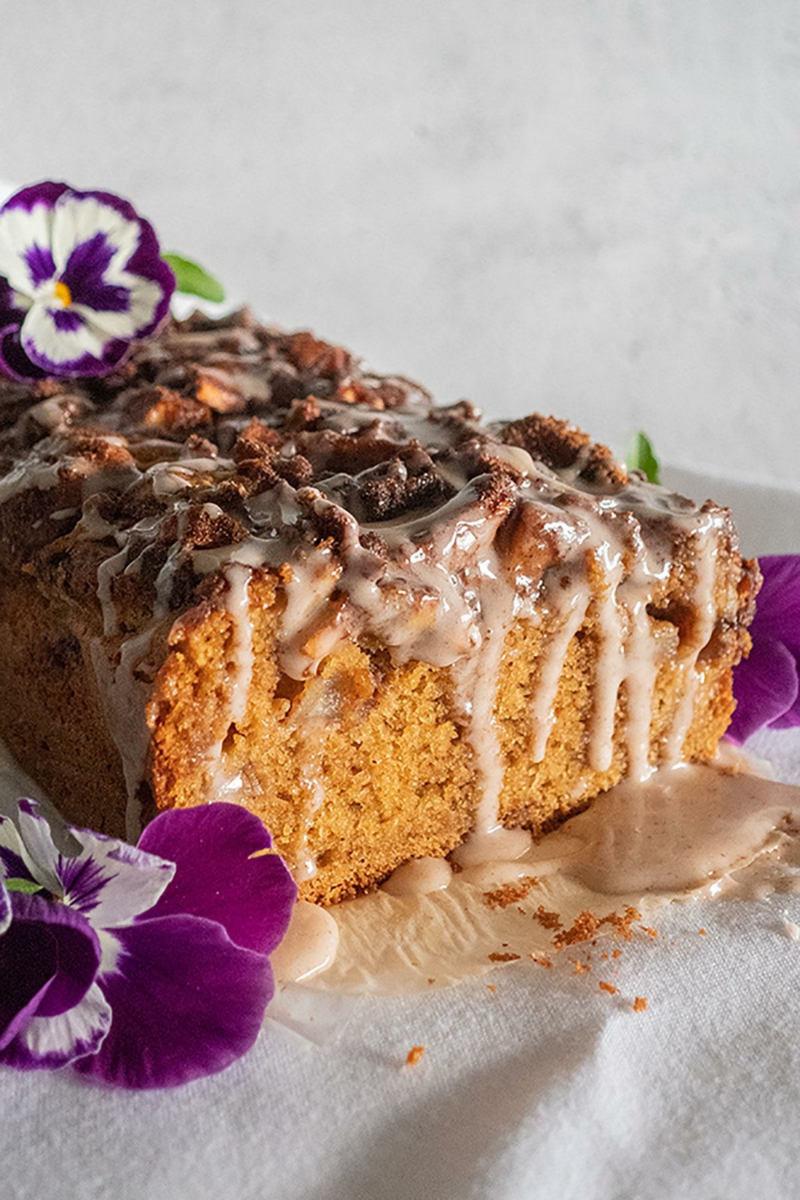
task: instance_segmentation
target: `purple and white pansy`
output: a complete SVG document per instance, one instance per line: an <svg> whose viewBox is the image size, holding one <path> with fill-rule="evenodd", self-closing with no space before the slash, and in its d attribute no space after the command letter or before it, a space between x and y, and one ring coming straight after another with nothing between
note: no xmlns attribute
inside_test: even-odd
<svg viewBox="0 0 800 1200"><path fill-rule="evenodd" d="M34 801L19 802L18 822L0 816L0 1063L24 1070L71 1066L101 1081L131 1088L171 1087L223 1069L246 1052L255 1041L274 987L269 958L287 928L298 890L260 820L240 807L226 803L163 813L148 826L136 848L82 829L69 829L80 849L72 856L59 851L42 810Z"/></svg>
<svg viewBox="0 0 800 1200"><path fill-rule="evenodd" d="M166 317L176 281L171 267L163 260L156 234L129 202L109 192L76 190L63 183L47 181L20 190L0 208L0 370L16 379L29 380L52 376L75 378L106 374L122 361L133 342L152 334Z"/></svg>

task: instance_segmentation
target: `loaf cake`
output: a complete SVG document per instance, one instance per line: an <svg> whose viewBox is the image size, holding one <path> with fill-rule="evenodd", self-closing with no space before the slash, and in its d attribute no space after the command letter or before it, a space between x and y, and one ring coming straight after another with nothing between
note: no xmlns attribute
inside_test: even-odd
<svg viewBox="0 0 800 1200"><path fill-rule="evenodd" d="M487 424L468 401L436 408L424 389L402 377L372 375L344 350L311 336L265 327L244 310L224 319L174 320L104 379L0 382L0 724L11 750L72 822L129 838L160 808L235 799L263 817L308 899L328 904L375 885L410 857L447 855L469 835L504 827L546 831L626 775L642 779L659 764L711 759L733 711L731 670L747 649L759 568L741 558L730 513L709 501L701 506L647 482L573 425L544 415Z"/></svg>

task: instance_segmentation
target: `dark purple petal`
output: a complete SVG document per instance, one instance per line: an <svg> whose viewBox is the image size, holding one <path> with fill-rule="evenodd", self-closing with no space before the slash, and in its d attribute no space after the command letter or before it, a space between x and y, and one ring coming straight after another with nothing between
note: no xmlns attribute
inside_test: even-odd
<svg viewBox="0 0 800 1200"><path fill-rule="evenodd" d="M754 641L762 630L767 636L794 646L800 651L800 555L764 556L758 560L763 576L763 584L757 598L756 613L752 628Z"/></svg>
<svg viewBox="0 0 800 1200"><path fill-rule="evenodd" d="M50 248L35 245L27 248L24 255L28 268L33 288L39 287L42 283L52 279L55 274L55 266Z"/></svg>
<svg viewBox="0 0 800 1200"><path fill-rule="evenodd" d="M800 727L800 687L798 690L798 696L794 704L783 713L769 722L769 727L775 729L783 729ZM798 675L800 678L800 667L798 667Z"/></svg>
<svg viewBox="0 0 800 1200"><path fill-rule="evenodd" d="M258 817L237 805L219 802L200 807L163 812L146 827L139 841L140 848L176 863L175 878L145 918L187 913L221 922L233 943L269 955L285 936L298 890L283 860L276 853L264 853L272 848L272 838Z"/></svg>
<svg viewBox="0 0 800 1200"><path fill-rule="evenodd" d="M33 877L23 859L16 851L7 847L0 845L0 875L8 879L21 879L30 882L35 882Z"/></svg>
<svg viewBox="0 0 800 1200"><path fill-rule="evenodd" d="M59 1068L77 1059L96 1052L107 1033L111 1023L111 1009L96 982L77 1005L61 1014L47 1017L32 1016L21 1031L0 1053L0 1064L24 1070L50 1070Z"/></svg>
<svg viewBox="0 0 800 1200"><path fill-rule="evenodd" d="M83 304L97 311L128 311L130 304L130 294L124 286L107 284L103 277L115 253L115 249L103 233L99 232L73 249L61 278L71 292L73 303Z"/></svg>
<svg viewBox="0 0 800 1200"><path fill-rule="evenodd" d="M15 297L14 289L9 285L6 279L0 276L0 326L13 325L21 325L26 311L18 307Z"/></svg>
<svg viewBox="0 0 800 1200"><path fill-rule="evenodd" d="M37 204L41 203L53 208L59 197L70 190L69 184L46 180L26 187L18 191L3 204L2 211L18 208L30 212Z"/></svg>
<svg viewBox="0 0 800 1200"><path fill-rule="evenodd" d="M54 977L54 973L46 974L44 955L27 956L18 952L20 935L15 931L5 935L3 941L8 940L9 945L0 959L0 967L6 968L5 959L20 958L21 971L14 980L4 980L0 995L0 1063L5 1064L5 1050L25 1029L33 1018L40 1003Z"/></svg>
<svg viewBox="0 0 800 1200"><path fill-rule="evenodd" d="M20 371L15 377L19 379L49 377L56 376L68 378L77 378L103 376L120 364L130 350L130 341L118 339L106 343L100 356L87 353L70 360L57 362L40 351L31 339L22 343L19 353L13 348L11 356L7 355L4 346L0 351L0 365L7 364L11 367L10 374L15 370ZM22 375L25 362L29 363L39 374Z"/></svg>
<svg viewBox="0 0 800 1200"><path fill-rule="evenodd" d="M737 706L726 736L736 744L741 744L760 728L774 722L788 712L797 703L800 686L797 664L791 652L779 641L766 637L755 637L750 655L734 671L734 694Z"/></svg>
<svg viewBox="0 0 800 1200"><path fill-rule="evenodd" d="M31 361L22 348L20 341L20 325L10 325L0 329L0 370L4 374L17 381L24 382L46 378L47 373Z"/></svg>
<svg viewBox="0 0 800 1200"><path fill-rule="evenodd" d="M196 917L171 916L140 922L113 932L121 950L114 971L100 976L99 982L113 1013L111 1028L98 1054L74 1063L79 1071L111 1084L140 1089L173 1087L224 1069L249 1050L257 1038L273 988L272 974L267 957L235 946L219 924Z"/></svg>
<svg viewBox="0 0 800 1200"><path fill-rule="evenodd" d="M0 939L0 1048L4 1048L25 1026L33 1016L57 1016L78 1004L93 983L100 963L101 955L98 938L86 920L63 905L34 895L12 893L12 923Z"/></svg>
<svg viewBox="0 0 800 1200"><path fill-rule="evenodd" d="M97 934L83 916L62 903L47 900L36 894L12 893L13 920L10 929L27 931L26 936L37 942L41 941L43 932L49 934L55 948L56 958L56 973L37 1011L38 1016L55 1016L75 1006L86 993L93 982L101 961L101 949Z"/></svg>

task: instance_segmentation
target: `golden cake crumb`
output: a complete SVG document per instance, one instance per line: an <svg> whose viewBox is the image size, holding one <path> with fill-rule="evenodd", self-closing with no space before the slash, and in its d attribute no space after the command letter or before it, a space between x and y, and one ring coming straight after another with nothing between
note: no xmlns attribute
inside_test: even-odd
<svg viewBox="0 0 800 1200"><path fill-rule="evenodd" d="M546 910L541 904L534 915L534 917L543 928L556 930L561 928L560 914L557 912Z"/></svg>
<svg viewBox="0 0 800 1200"><path fill-rule="evenodd" d="M621 916L614 911L603 918L600 924L611 924L614 935L630 941L633 934L632 926L636 922L641 921L641 912L629 905Z"/></svg>
<svg viewBox="0 0 800 1200"><path fill-rule="evenodd" d="M493 952L488 955L489 961L496 963L505 963L519 960L521 956L518 954L511 952Z"/></svg>
<svg viewBox="0 0 800 1200"><path fill-rule="evenodd" d="M539 886L539 881L534 877L526 877L516 884L508 883L494 890L484 893L484 901L491 909L505 908L522 900L526 899L532 889Z"/></svg>
<svg viewBox="0 0 800 1200"><path fill-rule="evenodd" d="M575 920L571 928L558 933L554 939L554 946L558 949L578 943L592 940L601 924L600 920L588 911L583 911Z"/></svg>
<svg viewBox="0 0 800 1200"><path fill-rule="evenodd" d="M612 983L605 981L599 981L599 989L611 995L617 995L618 990Z"/></svg>
<svg viewBox="0 0 800 1200"><path fill-rule="evenodd" d="M414 1066L418 1064L424 1056L425 1048L423 1045L414 1045L409 1051L405 1061L405 1066Z"/></svg>
<svg viewBox="0 0 800 1200"><path fill-rule="evenodd" d="M632 1007L634 1012L641 1012L646 1010L648 1006L648 1000L644 997L638 996L634 999Z"/></svg>
<svg viewBox="0 0 800 1200"><path fill-rule="evenodd" d="M530 959L539 965L548 969L552 968L552 961L548 958L544 956L538 956L534 954L529 955Z"/></svg>

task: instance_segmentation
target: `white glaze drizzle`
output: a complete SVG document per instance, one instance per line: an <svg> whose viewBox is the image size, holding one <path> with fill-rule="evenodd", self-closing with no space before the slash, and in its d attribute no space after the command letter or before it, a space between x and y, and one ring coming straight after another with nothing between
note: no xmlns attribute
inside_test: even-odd
<svg viewBox="0 0 800 1200"><path fill-rule="evenodd" d="M694 715L694 706L700 678L697 668L698 657L713 633L716 617L716 607L714 599L715 573L717 553L717 532L713 521L709 520L706 527L696 532L694 536L699 540L695 560L696 566L696 577L692 595L692 605L694 617L691 638L679 650L679 660L678 667L682 677L682 693L674 719L666 739L665 754L667 763L674 764L680 761L685 740Z"/></svg>
<svg viewBox="0 0 800 1200"><path fill-rule="evenodd" d="M556 593L557 612L562 623L551 632L541 653L541 664L532 707L532 720L533 740L532 757L534 762L538 763L544 760L548 741L556 719L555 704L558 688L569 647L585 619L590 599L589 587L584 581L576 587L571 587L569 591L558 589Z"/></svg>
<svg viewBox="0 0 800 1200"><path fill-rule="evenodd" d="M210 770L207 801L223 798L229 801L235 799L242 789L242 777L226 763L223 748L226 739L234 726L241 726L246 714L254 667L253 628L249 599L249 586L252 574L250 567L240 562L233 562L225 568L227 587L225 598L225 611L231 619L231 634L229 650L232 662L228 677L228 691L226 712L221 736L209 749L206 755Z"/></svg>

